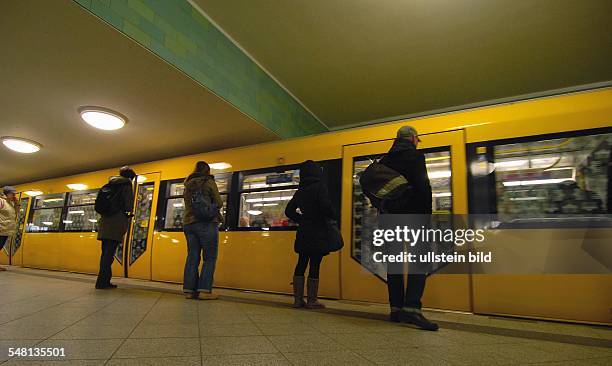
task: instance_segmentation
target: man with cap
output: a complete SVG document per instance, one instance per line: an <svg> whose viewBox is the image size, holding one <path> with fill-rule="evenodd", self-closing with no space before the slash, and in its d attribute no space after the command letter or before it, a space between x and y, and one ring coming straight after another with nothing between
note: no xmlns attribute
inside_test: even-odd
<svg viewBox="0 0 612 366"><path fill-rule="evenodd" d="M10 186L5 186L0 193L0 251L8 243L10 238L16 233L17 227L17 213L19 205L16 196L16 189ZM5 271L6 269L0 266L0 271Z"/></svg>
<svg viewBox="0 0 612 366"><path fill-rule="evenodd" d="M119 172L119 176L110 176L108 185L112 187L120 206L119 212L108 216L102 215L99 222L99 227L97 239L101 241L101 248L100 268L95 287L97 289L112 289L118 287L110 282L112 275L112 265L117 248L123 241L131 220L134 201L134 195L132 186L134 180L137 176L133 169L127 166L123 166Z"/></svg>
<svg viewBox="0 0 612 366"><path fill-rule="evenodd" d="M413 188L407 192L399 199L385 203L385 213L396 214L407 214L432 215L432 192L427 172L424 154L416 149L420 141L416 129L411 126L403 126L397 132L397 136L390 150L379 162L403 175ZM437 324L431 322L425 318L421 312L421 298L424 292L427 274L417 273L408 273L406 287L404 287L403 267L395 267L392 271L388 266L387 283L391 310L390 321L414 324L422 329L434 331L438 329Z"/></svg>

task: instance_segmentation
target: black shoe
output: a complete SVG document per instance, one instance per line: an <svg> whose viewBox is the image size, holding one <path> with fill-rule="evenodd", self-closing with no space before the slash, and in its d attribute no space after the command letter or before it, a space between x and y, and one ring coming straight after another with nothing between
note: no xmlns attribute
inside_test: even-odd
<svg viewBox="0 0 612 366"><path fill-rule="evenodd" d="M389 321L391 322L400 323L402 320L402 311L398 310L396 311L391 311L389 315Z"/></svg>
<svg viewBox="0 0 612 366"><path fill-rule="evenodd" d="M111 284L110 283L105 285L100 285L96 284L95 287L97 289L113 289L117 288L117 285Z"/></svg>
<svg viewBox="0 0 612 366"><path fill-rule="evenodd" d="M427 319L420 313L412 312L402 312L401 319L404 323L413 324L424 330L433 331L437 331L439 328L437 324L431 322Z"/></svg>

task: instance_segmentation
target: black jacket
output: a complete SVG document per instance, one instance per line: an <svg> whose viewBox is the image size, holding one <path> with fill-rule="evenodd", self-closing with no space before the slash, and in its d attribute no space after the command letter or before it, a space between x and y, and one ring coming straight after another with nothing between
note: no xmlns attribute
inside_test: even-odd
<svg viewBox="0 0 612 366"><path fill-rule="evenodd" d="M432 214L432 192L427 172L424 154L416 149L415 145L410 141L403 139L396 139L388 153L382 158L380 162L402 174L413 187L412 191L410 191L400 199L385 203L385 208L389 213L396 214Z"/></svg>
<svg viewBox="0 0 612 366"><path fill-rule="evenodd" d="M287 205L285 211L285 215L292 220L299 224L297 231L294 247L295 252L303 254L316 255L327 255L329 252L329 238L327 228L327 221L330 219L338 219L332 205L327 187L322 181L322 170L314 161L305 161L300 167L300 183L297 191ZM298 207L301 214L297 212Z"/></svg>

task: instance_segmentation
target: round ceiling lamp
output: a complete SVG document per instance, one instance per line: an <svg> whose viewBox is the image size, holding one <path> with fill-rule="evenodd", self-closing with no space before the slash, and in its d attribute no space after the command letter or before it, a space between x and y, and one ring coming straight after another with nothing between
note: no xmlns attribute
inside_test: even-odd
<svg viewBox="0 0 612 366"><path fill-rule="evenodd" d="M80 116L86 123L95 128L105 130L116 130L122 128L127 122L127 118L119 113L106 108L98 107L83 107L79 109Z"/></svg>
<svg viewBox="0 0 612 366"><path fill-rule="evenodd" d="M5 136L0 138L2 142L7 148L16 152L28 154L34 153L40 151L42 145L38 142L23 138L10 136Z"/></svg>

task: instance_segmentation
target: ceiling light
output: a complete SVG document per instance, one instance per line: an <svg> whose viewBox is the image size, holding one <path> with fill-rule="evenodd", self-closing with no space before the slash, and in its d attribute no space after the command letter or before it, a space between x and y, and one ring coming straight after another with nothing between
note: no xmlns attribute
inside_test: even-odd
<svg viewBox="0 0 612 366"><path fill-rule="evenodd" d="M40 143L30 140L17 137L5 136L1 138L3 144L9 149L20 153L24 153L28 154L37 152L43 147Z"/></svg>
<svg viewBox="0 0 612 366"><path fill-rule="evenodd" d="M116 130L122 128L127 122L127 118L117 112L107 109L99 107L84 107L78 110L82 119L87 123L93 127L104 130Z"/></svg>
<svg viewBox="0 0 612 366"><path fill-rule="evenodd" d="M209 164L210 168L216 170L224 170L228 169L232 167L232 165L226 162L218 162L220 163L215 163Z"/></svg>
<svg viewBox="0 0 612 366"><path fill-rule="evenodd" d="M87 185L79 183L74 183L72 184L68 184L66 185L69 189L77 191L85 190L89 187Z"/></svg>
<svg viewBox="0 0 612 366"><path fill-rule="evenodd" d="M43 194L43 192L39 190L29 190L24 192L25 194L31 197L34 197Z"/></svg>
<svg viewBox="0 0 612 366"><path fill-rule="evenodd" d="M259 210L248 210L247 212L248 214L256 216L262 214L263 212Z"/></svg>

